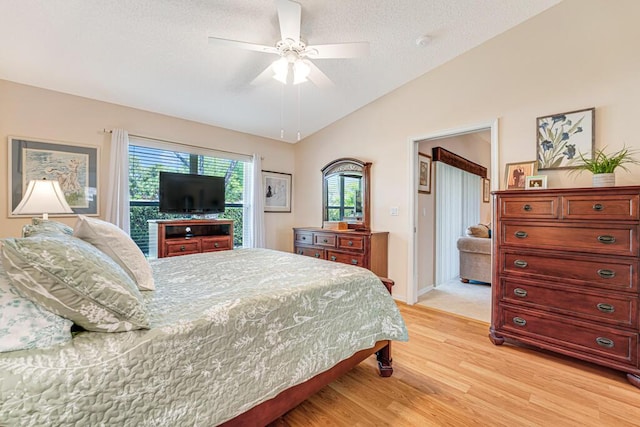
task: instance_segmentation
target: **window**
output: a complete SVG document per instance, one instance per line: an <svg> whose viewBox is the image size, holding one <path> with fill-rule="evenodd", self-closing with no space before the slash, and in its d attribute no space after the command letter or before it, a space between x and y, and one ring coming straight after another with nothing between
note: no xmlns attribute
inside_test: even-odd
<svg viewBox="0 0 640 427"><path fill-rule="evenodd" d="M183 218L185 215L163 214L158 212L159 172L164 171L225 177L225 212L218 217L234 220L234 247L242 247L243 231L243 205L245 186L245 165L249 159L242 156L189 147L180 146L181 151L172 151L174 147L136 138L131 138L129 148L129 184L130 206L130 235L146 256L149 256L149 232L148 219L162 219Z"/></svg>

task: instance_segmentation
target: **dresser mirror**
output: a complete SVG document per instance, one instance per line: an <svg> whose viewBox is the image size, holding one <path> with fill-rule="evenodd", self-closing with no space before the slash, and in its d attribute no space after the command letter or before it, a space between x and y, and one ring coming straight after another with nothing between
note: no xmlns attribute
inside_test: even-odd
<svg viewBox="0 0 640 427"><path fill-rule="evenodd" d="M369 230L370 220L369 216L370 204L369 196L370 182L370 169L371 163L367 163L351 158L341 158L331 162L321 169L323 181L323 228L341 229L340 224L346 224L348 229L363 230Z"/></svg>

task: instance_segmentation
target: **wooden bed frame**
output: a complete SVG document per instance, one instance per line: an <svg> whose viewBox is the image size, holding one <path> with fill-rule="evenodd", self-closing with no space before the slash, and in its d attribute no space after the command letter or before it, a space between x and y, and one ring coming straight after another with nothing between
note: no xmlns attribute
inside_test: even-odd
<svg viewBox="0 0 640 427"><path fill-rule="evenodd" d="M221 425L226 427L237 426L252 426L261 427L267 425L297 406L309 397L350 370L371 355L376 354L380 377L390 377L393 373L391 353L391 341L386 340L377 342L372 348L359 351L349 358L340 362L328 370L319 374L304 382L283 391L275 397L256 406ZM390 293L394 284L393 280L386 278L380 278Z"/></svg>

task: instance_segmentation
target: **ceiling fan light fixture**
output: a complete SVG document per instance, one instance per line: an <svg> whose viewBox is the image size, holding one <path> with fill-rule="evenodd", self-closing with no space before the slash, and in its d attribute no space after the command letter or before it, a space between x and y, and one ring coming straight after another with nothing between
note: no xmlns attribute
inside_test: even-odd
<svg viewBox="0 0 640 427"><path fill-rule="evenodd" d="M274 72L275 73L273 77L277 80L284 84L288 83L287 82L287 78L289 67L289 61L284 57L282 57L272 63L271 67Z"/></svg>
<svg viewBox="0 0 640 427"><path fill-rule="evenodd" d="M310 73L310 66L303 60L299 59L294 62L293 67L294 78L293 85L301 83L306 82L308 77Z"/></svg>

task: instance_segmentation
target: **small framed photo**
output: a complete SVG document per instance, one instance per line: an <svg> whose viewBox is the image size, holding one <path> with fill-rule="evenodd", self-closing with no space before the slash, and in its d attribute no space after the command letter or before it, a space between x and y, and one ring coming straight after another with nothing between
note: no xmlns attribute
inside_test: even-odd
<svg viewBox="0 0 640 427"><path fill-rule="evenodd" d="M525 189L526 177L536 175L537 171L537 161L529 161L525 162L510 163L506 164L505 177L505 189Z"/></svg>
<svg viewBox="0 0 640 427"><path fill-rule="evenodd" d="M262 174L264 201L264 212L284 212L291 213L291 208L292 178L292 174L267 171L262 170Z"/></svg>
<svg viewBox="0 0 640 427"><path fill-rule="evenodd" d="M421 153L418 153L418 193L429 194L431 191L431 165L432 157L429 155Z"/></svg>
<svg viewBox="0 0 640 427"><path fill-rule="evenodd" d="M482 178L483 193L483 202L485 203L489 203L490 201L490 179L486 178Z"/></svg>
<svg viewBox="0 0 640 427"><path fill-rule="evenodd" d="M533 176L526 176L525 183L525 189L528 190L547 189L547 175L535 175Z"/></svg>

